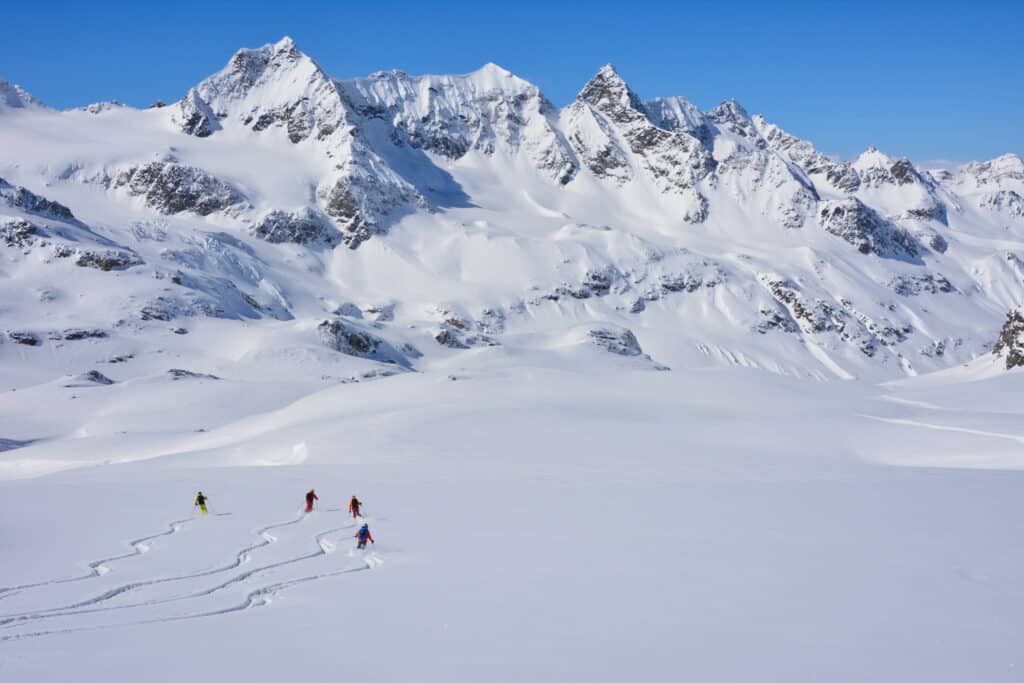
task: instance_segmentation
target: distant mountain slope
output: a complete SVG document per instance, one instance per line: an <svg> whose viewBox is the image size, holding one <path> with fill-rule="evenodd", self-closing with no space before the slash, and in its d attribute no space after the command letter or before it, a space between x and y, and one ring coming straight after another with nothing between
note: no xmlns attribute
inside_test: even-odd
<svg viewBox="0 0 1024 683"><path fill-rule="evenodd" d="M834 159L732 100L704 113L681 97L642 100L610 65L601 68L566 108L556 109L537 87L492 64L464 76L413 76L395 71L339 82L288 40L235 53L227 65L170 105L141 110L109 103L60 113L47 108L19 87L0 80L0 265L10 296L0 314L0 361L26 363L44 375L54 365L94 363L127 342L198 359L243 328L249 353L304 353L310 373L338 353L370 368L425 369L467 353L567 350L589 363L627 362L648 368L727 363L810 377L888 377L944 369L991 353L1008 312L1024 303L1024 162L1015 154L934 173L871 148L852 161ZM96 329L85 354L62 342L50 357L38 353L64 329ZM207 329L204 345L175 330Z"/></svg>

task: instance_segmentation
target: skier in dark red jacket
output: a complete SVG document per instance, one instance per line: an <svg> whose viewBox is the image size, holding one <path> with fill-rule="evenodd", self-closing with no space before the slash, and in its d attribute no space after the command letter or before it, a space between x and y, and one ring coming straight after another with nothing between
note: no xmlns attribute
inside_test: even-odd
<svg viewBox="0 0 1024 683"><path fill-rule="evenodd" d="M318 500L318 496L316 495L315 490L311 489L306 495L306 507L305 511L308 513L313 510L314 501Z"/></svg>

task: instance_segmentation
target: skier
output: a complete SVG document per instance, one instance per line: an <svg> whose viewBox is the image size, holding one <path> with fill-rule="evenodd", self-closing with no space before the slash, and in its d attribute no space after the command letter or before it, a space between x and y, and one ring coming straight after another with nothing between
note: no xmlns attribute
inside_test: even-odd
<svg viewBox="0 0 1024 683"><path fill-rule="evenodd" d="M195 506L199 507L203 515L206 515L208 511L206 505L208 499L200 490L195 499Z"/></svg>
<svg viewBox="0 0 1024 683"><path fill-rule="evenodd" d="M362 502L358 500L356 496L353 495L350 502L349 507L349 512L353 518L357 518L361 517L361 510Z"/></svg>
<svg viewBox="0 0 1024 683"><path fill-rule="evenodd" d="M319 499L317 495L316 496L315 490L311 489L306 495L306 507L305 512L310 513L313 509L314 501Z"/></svg>
<svg viewBox="0 0 1024 683"><path fill-rule="evenodd" d="M365 522L354 536L358 538L357 549L365 549L367 540L375 544L375 542L366 523Z"/></svg>

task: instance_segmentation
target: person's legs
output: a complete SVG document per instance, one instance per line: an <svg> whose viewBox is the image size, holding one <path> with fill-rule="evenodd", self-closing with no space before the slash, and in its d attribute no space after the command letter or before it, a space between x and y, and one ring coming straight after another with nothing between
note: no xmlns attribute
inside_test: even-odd
<svg viewBox="0 0 1024 683"><path fill-rule="evenodd" d="M205 503L201 503L199 507L200 507L201 513L205 515L208 511Z"/></svg>

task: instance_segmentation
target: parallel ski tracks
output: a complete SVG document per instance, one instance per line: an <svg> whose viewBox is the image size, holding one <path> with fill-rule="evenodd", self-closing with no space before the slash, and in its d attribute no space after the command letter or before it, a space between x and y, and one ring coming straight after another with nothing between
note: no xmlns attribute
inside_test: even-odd
<svg viewBox="0 0 1024 683"><path fill-rule="evenodd" d="M214 586L172 597L141 601L124 605L101 605L106 601L142 587L206 577L234 570L250 560L252 553L277 541L270 531L297 524L307 517L304 513L293 519L265 526L255 532L261 539L239 551L232 563L221 567L192 573L128 583L112 589L92 598L64 606L0 616L0 628L11 629L39 620L158 606L206 597L239 584L268 571L311 560L332 553L336 547L329 537L340 532L354 528L355 524L351 523L325 530L314 536L317 547L315 551L244 571ZM160 618L145 619L124 623L75 627L0 636L1 642L83 631L202 618L237 612L269 604L276 594L295 585L373 568L382 563L379 557L372 554L362 556L362 566L330 571L278 582L257 588L249 592L241 603L228 607ZM0 594L0 600L21 590L93 578L106 572L96 572L96 567L146 552L144 544L152 539L176 533L188 519L170 523L168 530L130 542L134 552L90 562L92 573L83 576L5 588L6 594Z"/></svg>

